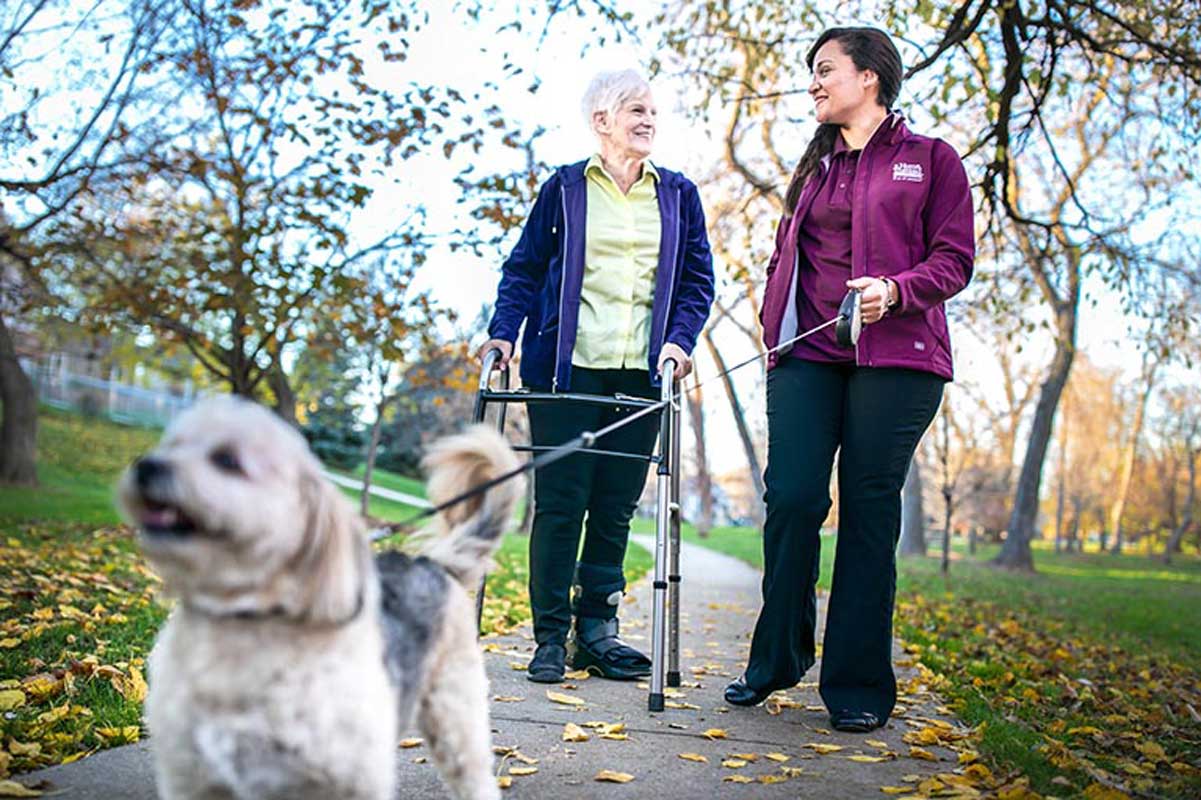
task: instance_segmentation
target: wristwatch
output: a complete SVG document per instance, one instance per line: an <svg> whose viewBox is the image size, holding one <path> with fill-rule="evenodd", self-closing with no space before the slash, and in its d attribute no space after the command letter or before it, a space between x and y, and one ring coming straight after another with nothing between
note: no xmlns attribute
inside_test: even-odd
<svg viewBox="0 0 1201 800"><path fill-rule="evenodd" d="M886 277L880 278L886 285L887 298L885 306L886 311L890 310L899 303L899 287L893 279Z"/></svg>

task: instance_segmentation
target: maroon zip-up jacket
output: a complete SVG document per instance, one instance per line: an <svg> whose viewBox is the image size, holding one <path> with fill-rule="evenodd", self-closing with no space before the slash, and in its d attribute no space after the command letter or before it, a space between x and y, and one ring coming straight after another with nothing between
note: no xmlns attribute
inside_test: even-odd
<svg viewBox="0 0 1201 800"><path fill-rule="evenodd" d="M852 277L889 277L897 283L900 300L880 322L863 327L855 353L855 363L860 366L913 368L953 379L951 347L943 302L964 288L972 276L975 250L973 207L969 184L960 158L947 142L911 133L898 112L885 119L863 149L856 172L852 210ZM766 287L760 315L767 349L797 336L796 302L799 227L812 204L821 180L810 179L802 190L794 216L782 218L777 228L775 249L768 266ZM769 355L768 369L774 368L787 350ZM828 157L819 166L823 173L828 167Z"/></svg>

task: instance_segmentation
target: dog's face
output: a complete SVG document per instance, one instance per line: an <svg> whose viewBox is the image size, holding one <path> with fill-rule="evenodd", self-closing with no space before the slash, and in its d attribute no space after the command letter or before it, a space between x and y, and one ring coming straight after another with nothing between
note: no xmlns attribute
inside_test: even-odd
<svg viewBox="0 0 1201 800"><path fill-rule="evenodd" d="M341 614L357 601L353 552L357 521L343 497L321 477L320 465L299 433L262 406L237 398L225 397L201 402L178 418L168 429L158 447L129 467L118 484L118 504L126 520L139 529L139 545L163 579L169 592L201 608L218 613L282 612L304 618Z"/></svg>

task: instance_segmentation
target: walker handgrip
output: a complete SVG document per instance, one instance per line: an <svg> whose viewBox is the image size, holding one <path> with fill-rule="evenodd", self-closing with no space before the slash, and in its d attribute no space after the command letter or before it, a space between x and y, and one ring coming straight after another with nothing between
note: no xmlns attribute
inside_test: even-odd
<svg viewBox="0 0 1201 800"><path fill-rule="evenodd" d="M857 289L852 289L846 295L840 305L838 319L835 328L837 342L841 346L847 348L855 348L859 340L862 322L860 305L861 301L861 292Z"/></svg>

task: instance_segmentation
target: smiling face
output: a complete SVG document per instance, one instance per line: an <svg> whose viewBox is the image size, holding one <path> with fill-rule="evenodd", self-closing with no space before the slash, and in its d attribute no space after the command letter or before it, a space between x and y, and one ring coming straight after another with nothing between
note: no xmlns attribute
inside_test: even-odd
<svg viewBox="0 0 1201 800"><path fill-rule="evenodd" d="M652 150L656 128L657 110L651 92L647 91L626 100L613 115L606 111L596 111L593 116L595 130L601 139L603 149L624 157L643 159L648 158Z"/></svg>
<svg viewBox="0 0 1201 800"><path fill-rule="evenodd" d="M858 70L853 60L846 53L838 40L832 39L824 44L817 52L813 61L813 77L808 91L815 102L816 119L819 123L844 125L864 110L877 106L878 76L871 70Z"/></svg>

